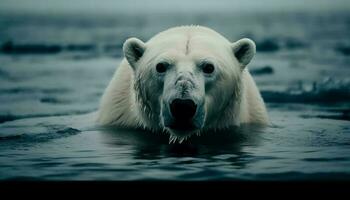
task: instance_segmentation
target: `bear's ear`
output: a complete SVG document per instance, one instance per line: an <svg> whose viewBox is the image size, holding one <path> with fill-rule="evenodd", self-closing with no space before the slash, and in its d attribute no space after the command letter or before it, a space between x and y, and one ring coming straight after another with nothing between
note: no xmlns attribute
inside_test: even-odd
<svg viewBox="0 0 350 200"><path fill-rule="evenodd" d="M126 40L123 46L123 52L125 57L133 69L135 69L135 63L141 58L144 53L145 49L145 43L140 40L136 38L130 38Z"/></svg>
<svg viewBox="0 0 350 200"><path fill-rule="evenodd" d="M254 56L256 52L256 46L254 42L250 39L246 38L243 38L232 44L232 48L234 55L237 59L241 66L243 70L245 67L251 60Z"/></svg>

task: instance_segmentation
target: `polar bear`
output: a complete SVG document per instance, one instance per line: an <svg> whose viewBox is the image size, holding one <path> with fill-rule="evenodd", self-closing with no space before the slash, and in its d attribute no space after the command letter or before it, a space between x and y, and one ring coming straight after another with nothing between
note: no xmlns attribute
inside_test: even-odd
<svg viewBox="0 0 350 200"><path fill-rule="evenodd" d="M100 125L109 125L121 127L138 128L169 133L171 140L182 141L191 135L214 130L222 130L250 123L265 125L269 123L266 107L258 89L246 66L251 60L255 54L256 50L255 44L252 40L245 38L232 43L220 34L209 28L201 26L183 26L171 28L159 33L146 42L136 38L130 38L125 41L123 48L125 58L117 69L104 93L101 101L97 120Z"/></svg>

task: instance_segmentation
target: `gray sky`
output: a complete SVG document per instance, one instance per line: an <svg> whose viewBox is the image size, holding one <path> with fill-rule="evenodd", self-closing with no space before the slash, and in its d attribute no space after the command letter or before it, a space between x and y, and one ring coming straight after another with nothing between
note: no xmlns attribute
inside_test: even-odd
<svg viewBox="0 0 350 200"><path fill-rule="evenodd" d="M17 12L57 13L67 13L71 12L75 13L79 12L90 13L107 13L126 12L137 13L145 11L150 12L155 12L159 11L166 12L177 11L192 12L212 10L217 12L218 11L226 11L237 12L242 11L247 12L278 10L282 11L295 10L306 10L317 11L321 10L325 11L330 10L350 10L350 0L137 0L70 0L0 0L0 11Z"/></svg>

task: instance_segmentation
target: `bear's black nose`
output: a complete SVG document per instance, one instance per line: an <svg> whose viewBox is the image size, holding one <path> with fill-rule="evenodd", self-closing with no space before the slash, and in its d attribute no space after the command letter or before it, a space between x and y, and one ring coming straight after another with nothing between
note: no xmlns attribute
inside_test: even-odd
<svg viewBox="0 0 350 200"><path fill-rule="evenodd" d="M175 120L180 121L187 122L193 118L195 114L197 109L197 105L195 104L193 100L187 99L175 99L171 102L170 106L170 110L172 115L175 119Z"/></svg>

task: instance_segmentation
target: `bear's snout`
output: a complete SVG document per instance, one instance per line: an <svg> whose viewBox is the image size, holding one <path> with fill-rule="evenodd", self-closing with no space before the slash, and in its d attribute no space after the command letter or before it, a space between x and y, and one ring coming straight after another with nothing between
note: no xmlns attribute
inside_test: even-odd
<svg viewBox="0 0 350 200"><path fill-rule="evenodd" d="M187 121L191 120L194 116L196 112L197 108L197 106L193 100L189 99L175 99L171 102L170 107L170 109L171 113L174 118L175 119L179 121Z"/></svg>
<svg viewBox="0 0 350 200"><path fill-rule="evenodd" d="M197 109L197 105L193 100L189 99L184 99L176 98L169 103L169 108L171 116L172 119L170 123L167 123L167 125L170 129L174 130L183 131L187 131L194 130L198 128L194 122L195 121L194 119L196 115Z"/></svg>

